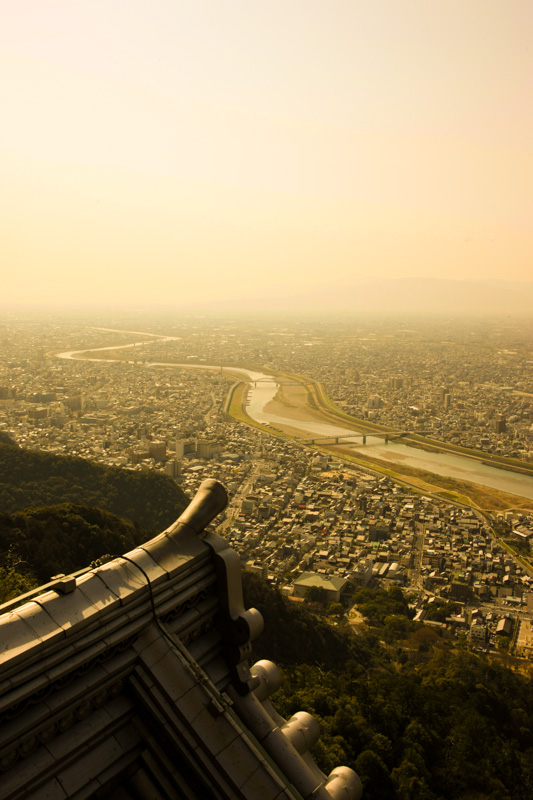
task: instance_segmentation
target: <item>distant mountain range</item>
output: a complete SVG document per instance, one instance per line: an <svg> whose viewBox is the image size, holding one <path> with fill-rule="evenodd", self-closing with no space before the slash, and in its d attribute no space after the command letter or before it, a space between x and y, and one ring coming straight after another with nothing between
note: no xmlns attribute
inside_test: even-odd
<svg viewBox="0 0 533 800"><path fill-rule="evenodd" d="M392 279L370 280L308 288L303 287L296 295L293 291L284 296L278 293L275 298L262 297L261 308L275 310L341 312L359 311L392 313L401 312L427 314L533 316L533 282L522 282L498 280L459 280L428 278L400 278Z"/></svg>
<svg viewBox="0 0 533 800"><path fill-rule="evenodd" d="M491 280L467 281L427 278L404 278L402 279L377 281L363 285L353 291L360 297L353 298L358 307L364 308L369 297L375 310L391 311L400 310L421 313L442 313L483 315L487 314L506 315L533 315L533 282L489 281Z"/></svg>

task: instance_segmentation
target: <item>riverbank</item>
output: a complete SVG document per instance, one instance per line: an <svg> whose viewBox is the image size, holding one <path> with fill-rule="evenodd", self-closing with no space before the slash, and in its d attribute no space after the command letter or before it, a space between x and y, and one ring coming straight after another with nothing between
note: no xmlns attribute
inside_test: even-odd
<svg viewBox="0 0 533 800"><path fill-rule="evenodd" d="M481 510L502 512L512 510L533 512L533 501L513 494L490 488L472 482L460 481L454 478L441 476L434 473L404 466L399 468L394 462L386 462L370 457L355 460L349 451L344 450L343 457L351 461L356 461L362 465L371 467L386 474L394 480L404 481L417 487L422 491L440 496L444 499L448 499L476 507ZM329 448L329 453L336 456L340 448Z"/></svg>
<svg viewBox="0 0 533 800"><path fill-rule="evenodd" d="M218 370L234 382L224 409L229 416L269 433L301 440L313 438L336 437L342 440L353 435L367 434L370 453L362 445L342 443L327 449L332 454L414 486L419 486L421 491L431 491L490 510L501 510L509 508L531 508L533 503L529 482L533 467L522 462L512 464L455 446L411 434L395 441L394 431L385 426L354 418L336 407L320 384L301 376L270 370L267 375L256 366L237 367L233 364L211 365L199 362L185 364L171 360L163 362L151 361L145 358L133 360L145 367L160 366L195 369ZM527 487L516 486L523 491L509 492L510 482L492 477L487 484L462 479L462 474L481 474L481 470L454 466L449 476L435 460L412 457L416 451L449 458L455 454L457 461L470 461L488 469L522 473L528 483ZM130 360L135 343L123 344L55 354L60 357L94 361L107 360ZM370 437L385 433L390 436L387 452ZM258 393L265 399L262 403L258 397Z"/></svg>
<svg viewBox="0 0 533 800"><path fill-rule="evenodd" d="M368 468L425 492L492 512L512 509L521 510L533 510L533 500L523 496L472 482L438 474L426 469L421 469L401 463L401 458L396 455L394 460L388 460L384 457L376 458L369 454L361 452L361 448L341 444L331 445L315 445L316 449L363 467ZM297 439L309 439L309 434L303 431L301 426L327 422L336 424L370 436L377 433L376 426L359 426L344 412L335 412L333 404L324 397L322 388L310 382L296 380L296 376L279 376L275 377L279 386L274 396L264 407L264 412L276 418L271 425L281 434ZM428 452L439 452L439 448L418 441L418 449ZM469 457L471 461L483 464L486 460L489 466L496 466L485 459ZM404 445L411 447L415 443L407 440ZM323 407L322 402L327 402L327 408ZM452 454L460 457L460 451Z"/></svg>
<svg viewBox="0 0 533 800"><path fill-rule="evenodd" d="M300 422L313 421L327 421L347 426L356 432L371 435L389 433L391 442L395 437L394 432L390 428L355 418L335 407L321 385L296 376L277 376L275 380L280 381L280 387L275 397L265 408L267 412L277 416L284 416ZM496 456L433 439L417 434L408 434L401 437L402 444L430 453L446 453L470 459L484 465L522 474L533 477L533 465L503 456ZM296 380L302 381L300 385L291 383Z"/></svg>

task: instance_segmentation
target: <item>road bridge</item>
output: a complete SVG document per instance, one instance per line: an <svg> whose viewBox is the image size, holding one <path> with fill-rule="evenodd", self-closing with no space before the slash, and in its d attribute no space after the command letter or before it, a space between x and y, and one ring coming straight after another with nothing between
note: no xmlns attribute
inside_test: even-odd
<svg viewBox="0 0 533 800"><path fill-rule="evenodd" d="M249 382L255 387L259 384L266 383L276 383L283 386L306 386L302 382L296 381L289 381L278 379L273 376L271 377L266 377L257 379Z"/></svg>
<svg viewBox="0 0 533 800"><path fill-rule="evenodd" d="M390 440L400 438L409 434L409 431L390 431L386 432L380 431L357 432L355 431L351 434L336 436L323 436L310 439L299 439L299 443L311 445L333 445L354 443L354 440L361 439L363 444L366 444L367 437L383 438L386 445Z"/></svg>

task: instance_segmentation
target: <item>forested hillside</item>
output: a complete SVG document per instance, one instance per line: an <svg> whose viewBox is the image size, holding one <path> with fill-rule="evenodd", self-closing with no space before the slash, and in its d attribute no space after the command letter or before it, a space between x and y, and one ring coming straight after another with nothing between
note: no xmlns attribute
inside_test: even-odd
<svg viewBox="0 0 533 800"><path fill-rule="evenodd" d="M59 503L69 503L100 508L135 523L152 532L158 532L166 528L177 518L188 502L183 492L173 480L165 475L151 472L140 472L102 466L78 457L60 456L13 446L4 440L0 445L0 512L9 514L31 508L55 505Z"/></svg>
<svg viewBox="0 0 533 800"><path fill-rule="evenodd" d="M139 526L100 509L69 504L59 506L28 510L10 515L0 514L0 566L34 580L38 585L49 581L52 576L58 573L69 573L88 566L93 561L105 555L120 555L149 539L151 534Z"/></svg>
<svg viewBox="0 0 533 800"><path fill-rule="evenodd" d="M415 636L386 648L380 644L381 633L342 634L302 606L294 606L255 576L244 575L245 605L259 608L265 619L265 631L254 645L254 658L270 658L283 668L283 685L274 698L275 707L287 718L300 709L312 713L321 723L322 737L313 754L326 774L340 763L353 767L364 781L364 800L531 800L533 796L533 687L531 679L488 659L451 646L437 636L429 644L427 637Z"/></svg>
<svg viewBox="0 0 533 800"><path fill-rule="evenodd" d="M409 618L409 608L400 589L359 592L356 597L360 609L373 625L372 630L361 628L358 634L345 633L301 604L292 604L255 575L244 573L245 605L257 607L265 618L265 631L253 645L254 659L269 658L282 667L284 681L273 702L286 718L303 708L319 720L323 735L313 754L326 773L341 762L355 769L364 782L364 800L531 800L533 796L533 687L531 678L449 642ZM0 603L48 580L54 574L72 572L107 554L125 553L173 521L187 502L175 483L158 476L103 468L80 459L58 457L24 450L4 443L0 445L0 559ZM119 507L121 519L110 512ZM55 507L28 508L46 503ZM63 502L75 496L78 502Z"/></svg>

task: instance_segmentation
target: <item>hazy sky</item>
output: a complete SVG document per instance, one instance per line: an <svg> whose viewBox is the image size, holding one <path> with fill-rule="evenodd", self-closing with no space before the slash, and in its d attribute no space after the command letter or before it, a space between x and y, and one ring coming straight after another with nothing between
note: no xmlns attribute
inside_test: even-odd
<svg viewBox="0 0 533 800"><path fill-rule="evenodd" d="M412 276L533 280L533 0L47 0L0 0L0 256L2 265L1 304L187 305L226 301L233 306L250 297L292 295L300 286L318 293L333 283L345 290L360 280Z"/></svg>

